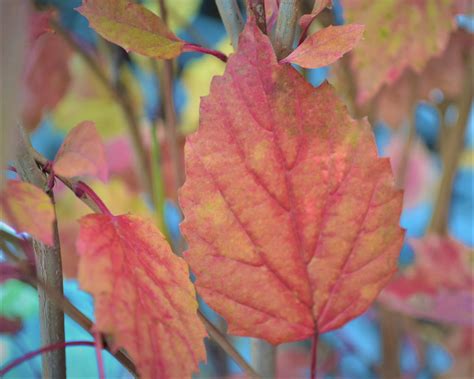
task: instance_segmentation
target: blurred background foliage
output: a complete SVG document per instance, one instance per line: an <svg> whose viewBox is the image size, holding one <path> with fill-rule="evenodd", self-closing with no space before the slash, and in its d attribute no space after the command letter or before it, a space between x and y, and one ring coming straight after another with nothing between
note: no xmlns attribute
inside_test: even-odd
<svg viewBox="0 0 474 379"><path fill-rule="evenodd" d="M340 329L322 336L319 368L323 378L380 378L385 359L395 359L402 378L472 378L472 325L439 322L434 318L406 313L397 314L382 302L376 304L366 313ZM153 215L150 200L141 190L133 156L133 150L127 134L127 121L116 99L78 55L60 43L52 47L44 46L46 51L28 64L47 65L39 75L44 98L50 98L49 92L58 91L58 85L64 87L62 96L48 104L46 100L35 109L26 109L35 148L49 159L53 158L66 133L82 120L93 120L105 142L112 176L109 183L91 182L92 186L114 213L132 212L143 215ZM400 225L407 229L407 240L400 256L400 269L410 268L417 258L409 239L423 237L427 232L434 206L436 190L442 174L442 160L439 147L443 137L443 128L452 126L457 118L456 105L450 105L442 115L439 110L445 95L438 89L431 91L429 99L422 100L395 125L389 122L400 113L402 104L392 100L387 113L381 112L371 119L380 155L391 157L394 168L402 162L411 122L415 129L411 151L407 162L405 184L405 205ZM178 225L181 219L172 182L174 174L163 126L164 112L161 73L163 64L131 53L127 54L99 37L89 26L84 17L73 9L80 6L81 0L37 0L38 6L55 8L60 23L83 49L93 55L110 77L117 81L125 88L140 121L142 134L148 137L152 131L151 125L158 125L157 134L161 149L161 164L167 198L164 218L175 244L180 242ZM30 286L16 279L1 278L0 293L2 328L0 347L3 363L40 347L37 294ZM200 97L207 95L212 77L223 73L225 65L213 57L191 53L180 56L174 63L173 93L178 127L178 148L182 149L185 135L193 132L198 126ZM471 262L466 263L472 275L472 263L474 198L473 183L474 115L471 110L460 160L455 176L447 223L449 234L468 250ZM232 50L213 0L167 0L170 27L178 36L230 54ZM75 279L77 259L74 244L78 226L75 220L87 212L83 204L75 200L71 192L57 188L57 209L60 228L65 279L65 295L88 316L93 318L93 302L90 296L79 289ZM277 360L279 378L309 377L310 341L284 345L279 348ZM67 350L67 367L70 378L98 378L94 350L88 347L75 347ZM238 377L241 373L236 365L213 344L208 343L208 363L202 365L199 377ZM40 378L40 358L35 358L12 370L7 378ZM337 74L331 67L313 70L304 70L303 74L315 87ZM110 355L104 352L106 378L125 378L130 376ZM387 344L384 320L397 320L388 326L396 329L396 356L384 359ZM67 340L93 340L90 336L67 317L66 328ZM243 356L250 360L250 339L235 337L233 341ZM456 19L460 27L466 33L474 33L474 22L470 15L461 15ZM335 23L343 23L344 9L340 1L334 1L332 16ZM203 304L203 309L210 319L224 327L222 320ZM453 65L444 67L448 76L454 78L460 68ZM158 1L142 0L143 4L158 13ZM12 328L8 320L22 321Z"/></svg>

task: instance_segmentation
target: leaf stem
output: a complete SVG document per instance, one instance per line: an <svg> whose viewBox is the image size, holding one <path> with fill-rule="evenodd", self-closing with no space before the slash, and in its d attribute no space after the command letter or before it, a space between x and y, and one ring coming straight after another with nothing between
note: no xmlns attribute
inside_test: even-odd
<svg viewBox="0 0 474 379"><path fill-rule="evenodd" d="M98 364L99 379L105 379L105 372L103 360L102 355L103 346L102 341L102 336L100 332L96 331L94 331L94 343L96 352L97 366Z"/></svg>
<svg viewBox="0 0 474 379"><path fill-rule="evenodd" d="M112 216L112 214L105 204L100 198L93 190L93 189L83 182L78 180L73 186L74 192L78 198L82 198L85 195L92 201L96 204L97 208L101 211L99 212L106 215Z"/></svg>
<svg viewBox="0 0 474 379"><path fill-rule="evenodd" d="M0 377L2 377L14 368L23 363L39 355L60 350L65 350L63 349L67 347L80 346L94 346L94 342L90 341L76 341L64 342L65 341L45 346L37 350L28 353L12 361L8 364L3 367L0 371Z"/></svg>
<svg viewBox="0 0 474 379"><path fill-rule="evenodd" d="M310 378L313 379L317 379L317 354L318 348L319 332L316 330L314 334L312 340L311 355L311 359Z"/></svg>
<svg viewBox="0 0 474 379"><path fill-rule="evenodd" d="M227 55L219 51L203 47L203 46L197 44L191 43L185 43L183 50L183 51L188 52L199 52L201 53L210 55L215 57L226 63L228 59Z"/></svg>
<svg viewBox="0 0 474 379"><path fill-rule="evenodd" d="M298 0L281 0L278 17L273 40L273 44L276 55L279 60L286 57L291 52L294 40L295 34L298 11Z"/></svg>
<svg viewBox="0 0 474 379"><path fill-rule="evenodd" d="M226 30L230 38L232 45L235 51L238 45L239 35L243 29L244 25L243 19L236 0L215 0L219 13L224 24Z"/></svg>

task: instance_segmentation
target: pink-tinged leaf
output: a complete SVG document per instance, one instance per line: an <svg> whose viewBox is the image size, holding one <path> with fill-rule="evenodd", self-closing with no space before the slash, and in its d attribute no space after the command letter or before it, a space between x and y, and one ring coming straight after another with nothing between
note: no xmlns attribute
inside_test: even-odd
<svg viewBox="0 0 474 379"><path fill-rule="evenodd" d="M30 43L34 43L34 41L44 34L52 31L50 23L54 16L54 12L50 11L43 12L34 12L30 15L29 20L29 37Z"/></svg>
<svg viewBox="0 0 474 379"><path fill-rule="evenodd" d="M72 54L71 50L63 38L57 34L46 33L34 40L27 52L25 60L26 64L23 75L22 102L22 116L23 124L30 130L36 129L44 113L53 110L66 93L69 87L71 79L69 68L69 61Z"/></svg>
<svg viewBox="0 0 474 379"><path fill-rule="evenodd" d="M251 19L241 35L237 53L231 56L224 75L213 79L209 96L202 98L199 130L187 139L185 150L187 180L180 193L180 203L186 218L181 227L190 248L185 257L197 278L196 287L206 302L224 317L232 334L262 338L272 343L294 341L337 328L366 310L395 271L404 233L398 225L402 204L402 192L395 189L389 159L378 159L371 129L367 122L353 120L328 83L314 89L292 66L278 64L268 37L262 34Z"/></svg>
<svg viewBox="0 0 474 379"><path fill-rule="evenodd" d="M381 302L390 307L411 316L424 318L440 322L445 322L466 325L473 325L474 294L472 288L474 281L471 265L472 253L468 248L451 238L434 235L429 235L420 240L414 240L410 242L415 252L415 264L403 272L389 284L380 297Z"/></svg>
<svg viewBox="0 0 474 379"><path fill-rule="evenodd" d="M55 212L51 200L42 190L31 184L25 182L12 180L7 182L5 189L1 193L0 201L2 218L13 228L18 232L25 232L48 245L53 245L53 223L55 219Z"/></svg>
<svg viewBox="0 0 474 379"><path fill-rule="evenodd" d="M366 26L365 38L353 52L351 63L354 71L357 93L357 103L363 104L370 100L384 84L391 84L397 81L403 73L405 69L410 68L418 73L422 71L429 59L441 53L446 46L450 33L455 27L454 16L458 0L389 0L380 1L366 0L343 0L346 21L360 23Z"/></svg>
<svg viewBox="0 0 474 379"><path fill-rule="evenodd" d="M164 22L155 14L143 6L128 0L84 0L83 5L76 10L88 19L91 27L106 39L122 47L128 51L133 51L146 56L163 59L171 59L176 57L181 54L185 43L177 37L169 30Z"/></svg>
<svg viewBox="0 0 474 379"><path fill-rule="evenodd" d="M106 156L105 148L97 131L94 123L90 121L84 121L72 129L66 137L62 145L55 158L54 165L54 172L64 177L93 176L97 177L103 181L106 181L108 177L108 166Z"/></svg>
<svg viewBox="0 0 474 379"><path fill-rule="evenodd" d="M294 63L305 68L319 68L331 64L340 58L346 53L354 48L361 39L364 31L364 25L351 24L340 26L330 26L319 31L306 38L303 43L296 48L292 53L281 61L283 63Z"/></svg>
<svg viewBox="0 0 474 379"><path fill-rule="evenodd" d="M332 0L315 0L313 8L311 13L303 15L300 19L299 22L301 29L303 32L307 31L307 30L314 19L327 7L331 6L332 2Z"/></svg>
<svg viewBox="0 0 474 379"><path fill-rule="evenodd" d="M206 334L203 326L197 316L197 303L193 286L189 278L188 268L184 260L174 255L165 239L151 221L137 216L127 215L115 216L96 214L83 217L80 221L80 230L77 243L77 249L80 256L79 273L79 281L83 289L93 294L95 301L96 327L102 332L114 335L114 348L122 347L126 349L135 363L142 378L190 378L192 372L196 371L201 360L205 360L205 352L203 340Z"/></svg>
<svg viewBox="0 0 474 379"><path fill-rule="evenodd" d="M21 330L22 328L22 324L21 319L17 318L8 318L4 316L0 316L0 333L5 334L15 334Z"/></svg>
<svg viewBox="0 0 474 379"><path fill-rule="evenodd" d="M416 139L408 153L408 157L404 157L406 140L401 133L394 136L387 147L386 152L390 159L393 171L397 174L400 170L400 164L407 158L405 178L403 178L404 188L404 208L410 208L415 206L423 199L431 194L437 178L437 170L435 161L431 156L427 148L420 139Z"/></svg>

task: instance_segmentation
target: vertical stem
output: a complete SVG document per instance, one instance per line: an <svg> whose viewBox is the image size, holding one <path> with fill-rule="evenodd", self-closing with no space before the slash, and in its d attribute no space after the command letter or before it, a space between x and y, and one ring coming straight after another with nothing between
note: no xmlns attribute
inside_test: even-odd
<svg viewBox="0 0 474 379"><path fill-rule="evenodd" d="M252 339L251 344L251 349L252 363L255 370L264 378L276 378L276 347L270 344L263 340L259 339Z"/></svg>
<svg viewBox="0 0 474 379"><path fill-rule="evenodd" d="M404 144L402 153L397 172L395 174L396 178L396 185L400 188L404 188L405 186L406 177L410 160L411 152L414 146L416 137L416 128L414 112L412 112L412 118L408 127L408 136L407 136Z"/></svg>
<svg viewBox="0 0 474 379"><path fill-rule="evenodd" d="M453 183L456 174L460 156L462 152L465 132L467 127L469 115L473 98L473 92L471 66L473 60L469 59L467 66L466 75L463 92L460 99L458 113L458 118L453 130L449 133L447 142L443 147L443 173L440 184L430 225L428 231L437 234L445 234L446 232Z"/></svg>
<svg viewBox="0 0 474 379"><path fill-rule="evenodd" d="M401 374L399 362L400 350L400 317L394 313L384 309L380 309L380 324L382 339L383 361L381 367L381 377L384 379L400 378Z"/></svg>
<svg viewBox="0 0 474 379"><path fill-rule="evenodd" d="M164 114L166 130L166 137L173 168L174 176L174 187L176 195L179 188L184 182L184 162L178 147L177 119L173 95L173 60L165 60L163 64L163 69L160 77L162 93L162 98L164 102ZM168 16L166 6L164 0L159 0L159 4L162 18L165 23L167 23Z"/></svg>
<svg viewBox="0 0 474 379"><path fill-rule="evenodd" d="M250 9L253 13L255 17L257 25L262 32L262 33L267 34L266 15L265 8L265 4L264 0L249 0L249 7Z"/></svg>
<svg viewBox="0 0 474 379"><path fill-rule="evenodd" d="M316 379L317 377L317 356L318 348L319 332L316 330L313 336L311 354L311 361L310 378L312 379Z"/></svg>
<svg viewBox="0 0 474 379"><path fill-rule="evenodd" d="M298 11L298 0L281 0L279 14L275 30L275 34L273 40L274 49L278 59L281 59L285 57L291 52L294 40L295 34Z"/></svg>
<svg viewBox="0 0 474 379"><path fill-rule="evenodd" d="M54 246L50 247L37 240L33 239L33 244L35 255L37 273L37 277L43 282L60 293L63 294L63 282L60 249L59 236L56 219L52 226L53 230ZM39 306L40 330L42 345L63 344L65 339L64 326L64 315L61 309L48 296L47 292L42 288L38 288L39 302ZM30 143L24 130L21 127L19 143L17 147L17 171L21 179L34 185L40 188L45 188L46 184L46 178L38 167L28 147ZM57 350L46 353L43 357L42 363L42 376L45 378L58 379L66 377L66 362L64 350ZM48 193L54 205L54 196L52 191Z"/></svg>
<svg viewBox="0 0 474 379"><path fill-rule="evenodd" d="M215 0L218 10L224 24L226 30L230 38L232 45L235 51L237 49L240 32L242 31L244 26L243 19L241 14L236 0Z"/></svg>

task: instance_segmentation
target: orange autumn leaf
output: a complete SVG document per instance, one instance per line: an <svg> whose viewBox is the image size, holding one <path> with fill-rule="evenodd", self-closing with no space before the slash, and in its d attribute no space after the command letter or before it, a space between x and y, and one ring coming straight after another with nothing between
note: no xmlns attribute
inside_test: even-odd
<svg viewBox="0 0 474 379"><path fill-rule="evenodd" d="M184 260L174 255L165 239L150 220L131 215L114 216L98 214L84 216L80 221L80 230L77 242L77 248L80 258L78 278L82 288L93 294L95 301L96 326L100 331L114 335L114 348L124 347L135 363L142 378L186 378L196 371L201 360L205 360L205 352L203 340L206 334L203 326L197 316L197 303L193 286L188 275L188 268Z"/></svg>
<svg viewBox="0 0 474 379"><path fill-rule="evenodd" d="M378 158L372 132L367 122L352 120L328 83L314 89L292 66L278 64L268 38L250 21L241 36L238 52L230 57L224 76L213 78L209 96L202 98L199 131L188 138L185 148L187 180L180 193L180 201L185 217L181 228L190 248L185 257L196 276L196 288L205 301L224 317L232 334L262 338L274 344L299 340L337 328L366 310L394 273L404 234L398 223L402 205L402 192L395 189L389 160Z"/></svg>
<svg viewBox="0 0 474 379"><path fill-rule="evenodd" d="M162 19L146 8L129 0L83 0L83 4L77 10L89 20L91 27L106 39L122 47L128 51L133 51L146 56L163 59L169 59L179 56L186 44L170 31Z"/></svg>
<svg viewBox="0 0 474 379"><path fill-rule="evenodd" d="M65 177L90 176L95 176L99 178L103 181L106 181L108 177L108 169L105 148L102 142L93 122L89 121L84 121L78 125L69 132L56 156L54 163L54 171L58 174Z"/></svg>
<svg viewBox="0 0 474 379"><path fill-rule="evenodd" d="M288 56L281 61L283 63L294 63L305 68L319 68L331 64L340 58L346 53L355 47L362 37L364 29L364 25L352 24L340 26L330 26L319 31L311 35L307 38Z"/></svg>
<svg viewBox="0 0 474 379"><path fill-rule="evenodd" d="M441 53L446 46L451 32L455 27L454 15L461 9L462 0L385 0L381 1L365 0L343 0L345 19L350 23L356 22L366 25L365 38L353 52L351 62L355 83L357 90L356 99L359 105L365 104L372 98L384 84L394 84L407 68L419 73L424 69L429 59Z"/></svg>
<svg viewBox="0 0 474 379"><path fill-rule="evenodd" d="M53 233L53 223L55 219L55 212L51 200L46 193L37 187L31 184L26 182L11 180L7 182L6 186L1 193L0 203L1 207L1 218L18 232L25 232L31 235L46 244L52 246L54 242Z"/></svg>

